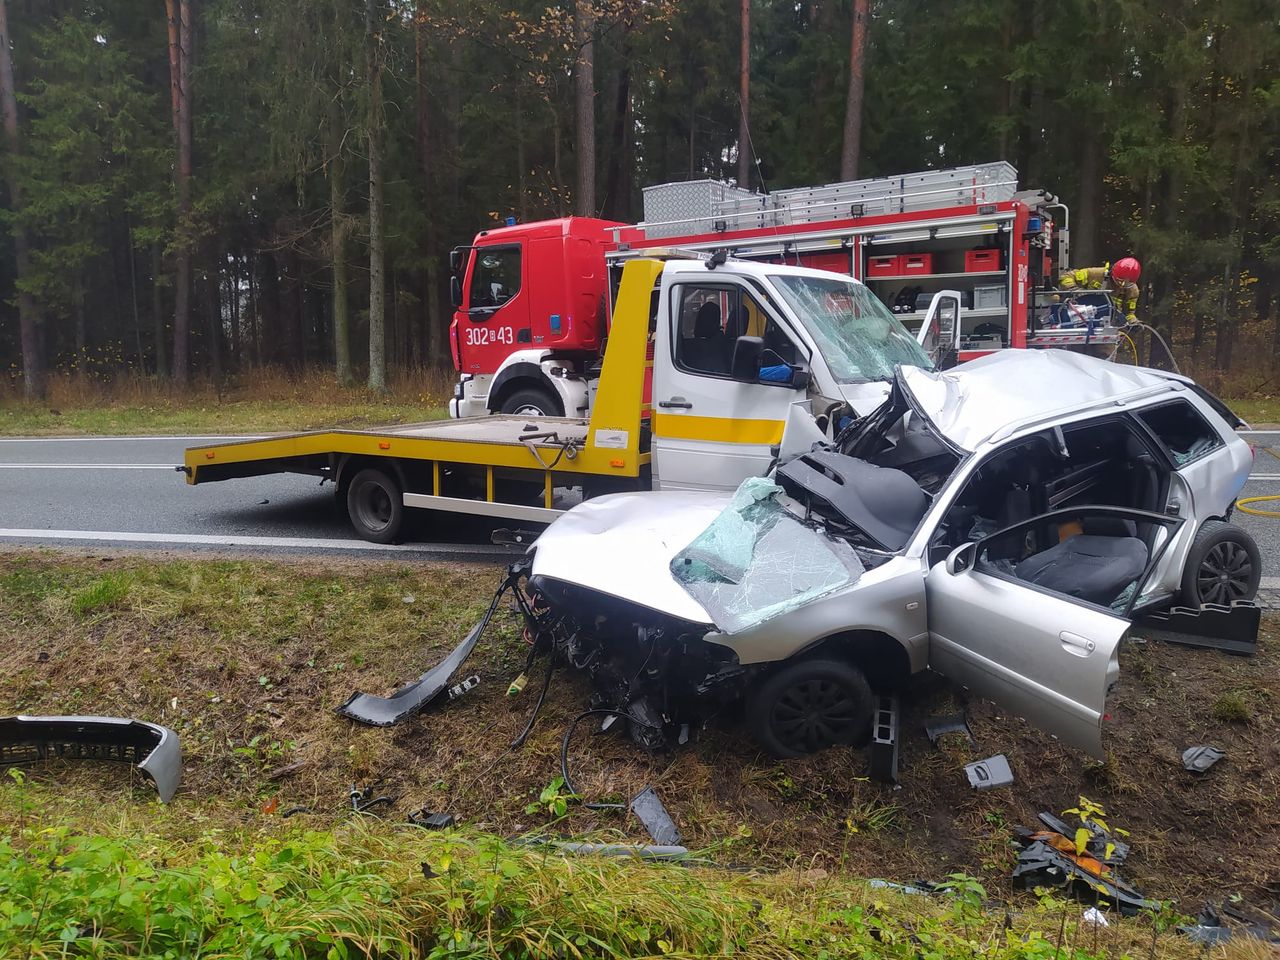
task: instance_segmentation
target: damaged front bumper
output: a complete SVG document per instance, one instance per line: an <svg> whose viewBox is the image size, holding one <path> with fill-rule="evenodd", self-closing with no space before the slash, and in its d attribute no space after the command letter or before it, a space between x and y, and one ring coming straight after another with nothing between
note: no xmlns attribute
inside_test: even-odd
<svg viewBox="0 0 1280 960"><path fill-rule="evenodd" d="M18 716L0 717L0 766L55 759L125 762L133 764L154 783L161 802L168 803L180 785L182 769L179 736L169 727L132 719L95 716Z"/></svg>

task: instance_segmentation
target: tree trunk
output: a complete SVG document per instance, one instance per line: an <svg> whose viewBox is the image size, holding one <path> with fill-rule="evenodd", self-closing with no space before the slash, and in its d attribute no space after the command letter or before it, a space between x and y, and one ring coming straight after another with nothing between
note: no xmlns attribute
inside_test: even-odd
<svg viewBox="0 0 1280 960"><path fill-rule="evenodd" d="M328 120L329 135L327 168L330 193L330 255L332 276L331 295L331 306L336 380L342 387L354 386L354 375L351 362L348 297L348 272L345 258L346 236L348 229L344 198L345 194L343 144L343 132L340 112L334 99L330 104Z"/></svg>
<svg viewBox="0 0 1280 960"><path fill-rule="evenodd" d="M375 0L366 0L366 27L369 46L368 56L369 108L367 136L369 172L370 289L369 294L369 362L368 385L370 390L381 392L386 390L384 256L382 144L381 59L381 21L375 14Z"/></svg>
<svg viewBox="0 0 1280 960"><path fill-rule="evenodd" d="M576 215L587 217L595 215L595 126L594 103L594 13L591 0L575 0L575 32L578 51L574 71L575 105L575 134L577 170L574 210Z"/></svg>
<svg viewBox="0 0 1280 960"><path fill-rule="evenodd" d="M232 366L236 369L240 369L242 354L241 304L240 298L239 271L240 257L238 252L232 255L230 268L228 272L228 300L230 312L231 347Z"/></svg>
<svg viewBox="0 0 1280 960"><path fill-rule="evenodd" d="M631 24L629 20L624 25L620 46L620 65L615 75L612 119L605 210L607 218L623 221L630 221L634 165L634 125L631 102L631 63L632 57Z"/></svg>
<svg viewBox="0 0 1280 960"><path fill-rule="evenodd" d="M738 186L745 189L750 188L750 166L751 154L749 124L750 86L750 0L741 0L740 39L740 66L739 87L740 121L737 147L738 151L737 174Z"/></svg>
<svg viewBox="0 0 1280 960"><path fill-rule="evenodd" d="M192 255L190 236L192 157L192 0L167 0L177 4L177 70L178 101L176 138L177 146L177 221L174 326L173 377L178 386L185 387L189 379L190 306ZM171 50L170 61L172 69L174 55Z"/></svg>
<svg viewBox="0 0 1280 960"><path fill-rule="evenodd" d="M207 321L209 365L217 396L221 397L223 378L223 328L220 292L220 265L222 258L216 246L211 247L210 262L205 275L205 290Z"/></svg>
<svg viewBox="0 0 1280 960"><path fill-rule="evenodd" d="M856 180L858 174L865 79L865 56L869 23L869 0L854 0L851 34L848 87L844 122L840 177L842 181Z"/></svg>
<svg viewBox="0 0 1280 960"><path fill-rule="evenodd" d="M163 295L159 280L162 268L161 249L159 243L154 243L151 248L152 311L153 339L155 354L155 373L161 380L168 377L168 367L166 357L166 347L167 333L165 329L165 318L163 312Z"/></svg>
<svg viewBox="0 0 1280 960"><path fill-rule="evenodd" d="M45 381L40 340L41 323L34 297L20 286L30 270L30 255L29 240L25 226L15 222L12 229L15 252L15 278L19 286L18 297L19 324L23 369L23 395L28 401L43 400L45 396ZM14 162L21 152L21 142L18 124L15 78L10 47L11 39L7 23L6 0L0 0L0 107L2 111L6 150L9 155L5 164L11 209L15 215L23 210L23 193Z"/></svg>
<svg viewBox="0 0 1280 960"><path fill-rule="evenodd" d="M426 215L424 219L424 249L423 306L425 310L425 366L444 366L446 359L443 319L441 313L439 226L436 212L432 208L432 201L437 192L434 188L436 173L432 160L432 143L429 107L428 54L424 0L418 0L418 16L415 26L415 56L417 123L417 142ZM527 216L524 207L524 176L521 141L519 153L522 217ZM521 124L520 106L517 102L517 125ZM415 344L421 338L414 337ZM415 357L421 363L424 358Z"/></svg>

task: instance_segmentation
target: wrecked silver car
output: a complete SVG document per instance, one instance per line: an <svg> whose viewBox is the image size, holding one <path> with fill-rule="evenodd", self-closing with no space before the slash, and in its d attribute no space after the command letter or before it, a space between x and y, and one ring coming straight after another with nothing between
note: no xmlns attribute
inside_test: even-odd
<svg viewBox="0 0 1280 960"><path fill-rule="evenodd" d="M891 689L922 670L933 669L1014 711L1073 746L1101 758L1101 724L1107 693L1118 677L1118 647L1138 612L1179 603L1196 607L1252 598L1262 569L1256 544L1228 519L1251 467L1252 449L1233 431L1240 423L1223 404L1185 378L1059 351L1004 351L942 373L900 366L885 404L829 440L744 483L734 494L692 491L615 494L584 502L555 521L535 542L527 589L534 626L570 664L591 674L601 706L627 716L635 739L653 746L726 708L739 705L760 746L780 758L866 740L873 713L872 689Z"/></svg>

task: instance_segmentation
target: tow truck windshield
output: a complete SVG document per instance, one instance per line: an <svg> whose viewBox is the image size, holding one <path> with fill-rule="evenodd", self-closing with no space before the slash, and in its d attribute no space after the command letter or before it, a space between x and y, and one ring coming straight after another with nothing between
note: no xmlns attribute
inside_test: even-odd
<svg viewBox="0 0 1280 960"><path fill-rule="evenodd" d="M834 278L799 276L772 276L770 281L786 303L815 339L836 381L846 383L891 380L898 364L933 370L933 364L924 350L882 302L863 285Z"/></svg>

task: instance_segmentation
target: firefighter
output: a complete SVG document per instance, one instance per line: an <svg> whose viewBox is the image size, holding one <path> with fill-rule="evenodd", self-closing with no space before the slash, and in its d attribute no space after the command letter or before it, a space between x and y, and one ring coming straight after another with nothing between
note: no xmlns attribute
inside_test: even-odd
<svg viewBox="0 0 1280 960"><path fill-rule="evenodd" d="M1063 291L1096 290L1109 286L1115 307L1123 311L1127 323L1137 322L1136 309L1139 290L1136 282L1141 274L1141 265L1134 257L1126 257L1117 261L1114 265L1108 264L1098 267L1079 268L1062 273L1058 280L1058 289Z"/></svg>

